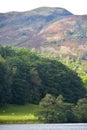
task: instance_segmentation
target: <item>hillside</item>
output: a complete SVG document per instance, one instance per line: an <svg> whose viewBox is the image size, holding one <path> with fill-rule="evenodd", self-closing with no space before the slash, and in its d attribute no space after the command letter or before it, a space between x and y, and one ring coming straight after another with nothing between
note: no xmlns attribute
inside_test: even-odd
<svg viewBox="0 0 87 130"><path fill-rule="evenodd" d="M43 39L38 36L39 31L40 31L45 27L58 20L68 15L70 15L72 14L67 11L63 9L59 8L48 8L44 7L42 8L38 8L34 10L25 12L11 12L4 14L0 14L0 44L4 44L5 45L9 44L12 45L12 44L18 46L26 46L30 47L32 44L32 43L36 42L35 44L38 44L36 41Z"/></svg>
<svg viewBox="0 0 87 130"><path fill-rule="evenodd" d="M73 16L68 16L65 18L63 18L63 19L53 23L43 30L42 34L41 32L42 37L44 37L45 45L43 42L43 48L40 48L44 50L45 53L45 49L47 52L47 48L46 50L47 47L49 51L52 51L52 48L55 55L61 54L64 55L68 56L66 55L71 55L75 57L80 57L85 56L85 61L87 58L86 56L87 52L87 17L86 15L82 16L78 16L72 15Z"/></svg>
<svg viewBox="0 0 87 130"><path fill-rule="evenodd" d="M77 102L77 100L85 96L86 92L86 90L84 87L81 79L76 72L70 69L66 66L60 62L56 60L43 57L34 52L30 51L27 49L20 49L9 47L2 47L1 45L0 50L0 105L8 104L12 103L13 104L28 104L26 103L38 104L44 96L48 93L52 94L52 95L56 96L60 95L60 94L64 96L64 100L70 102Z"/></svg>
<svg viewBox="0 0 87 130"><path fill-rule="evenodd" d="M70 55L75 57L79 57L78 56L82 58L84 57L85 61L87 58L87 32L87 15L80 16L74 15L68 11L62 8L56 8L42 7L30 11L22 12L11 12L3 14L0 14L0 44L3 45L10 45L18 47L25 47L30 49L34 48L39 51L44 53L49 52L53 53L56 55L57 55L61 54L65 56Z"/></svg>

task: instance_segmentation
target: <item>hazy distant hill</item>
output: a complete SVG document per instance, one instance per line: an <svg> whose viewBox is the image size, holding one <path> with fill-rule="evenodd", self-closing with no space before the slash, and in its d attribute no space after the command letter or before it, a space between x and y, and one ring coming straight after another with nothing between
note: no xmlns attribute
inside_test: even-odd
<svg viewBox="0 0 87 130"><path fill-rule="evenodd" d="M59 54L59 53L68 55L81 56L85 56L85 60L86 59L87 51L87 15L80 16L76 15L74 15L68 11L62 8L56 8L42 7L31 11L23 12L11 12L3 14L1 12L0 17L0 44L3 45L13 45L19 47L36 48L37 50L44 51L54 52L54 54Z"/></svg>

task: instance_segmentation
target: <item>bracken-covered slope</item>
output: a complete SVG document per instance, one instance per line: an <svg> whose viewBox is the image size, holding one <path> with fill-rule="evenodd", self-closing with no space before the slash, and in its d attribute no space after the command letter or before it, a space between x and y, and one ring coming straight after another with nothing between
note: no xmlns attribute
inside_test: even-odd
<svg viewBox="0 0 87 130"><path fill-rule="evenodd" d="M51 51L55 53L53 54L58 54L60 53L66 55L64 54L68 55L67 54L75 56L84 56L85 54L85 60L87 57L86 58L87 52L87 15L80 16L76 15L74 15L68 11L62 8L58 8L40 7L42 8L38 8L31 11L21 12L11 12L2 14L1 12L0 17L0 44L3 45L10 45L20 47L26 47L31 49L34 48L37 50L45 52L46 51L51 52Z"/></svg>
<svg viewBox="0 0 87 130"><path fill-rule="evenodd" d="M25 12L11 12L4 14L0 14L0 44L7 45L15 45L19 47L19 46L26 47L36 47L38 46L38 42L42 41L42 38L38 36L39 31L40 31L45 27L60 19L61 19L69 15L71 15L71 13L64 9L60 8L55 8L41 7L43 8L38 8L34 10ZM33 44L35 45L32 45Z"/></svg>
<svg viewBox="0 0 87 130"><path fill-rule="evenodd" d="M79 56L80 57L84 57L86 60L87 56L87 15L79 16L74 15L70 16L67 16L67 17L60 20L57 20L59 21L53 23L43 30L43 32L41 32L42 37L43 36L45 43L42 48L45 52L45 48L47 51L47 47L48 48L50 52L53 48L55 54L59 54L70 55L77 57Z"/></svg>

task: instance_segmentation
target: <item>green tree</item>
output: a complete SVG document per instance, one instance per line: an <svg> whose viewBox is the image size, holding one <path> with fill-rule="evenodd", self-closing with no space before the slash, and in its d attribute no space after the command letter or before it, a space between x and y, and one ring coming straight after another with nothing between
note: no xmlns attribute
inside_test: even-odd
<svg viewBox="0 0 87 130"><path fill-rule="evenodd" d="M14 58L9 58L8 61L10 67L12 72L12 86L11 84L12 90L12 103L19 104L25 104L29 102L30 101L29 97L30 99L30 68L27 62L26 63L26 59L24 63L24 59L22 59L19 57L12 57Z"/></svg>
<svg viewBox="0 0 87 130"><path fill-rule="evenodd" d="M61 95L60 95L56 98L49 94L48 94L41 100L40 104L42 107L42 109L39 114L40 114L40 118L43 118L41 119L45 118L45 121L48 123L69 123L76 122L76 118L73 111L74 107L74 104L64 102L63 100L63 96Z"/></svg>
<svg viewBox="0 0 87 130"><path fill-rule="evenodd" d="M12 57L16 54L15 49L10 46L7 46L3 47L5 46L0 46L0 54L3 58Z"/></svg>
<svg viewBox="0 0 87 130"><path fill-rule="evenodd" d="M76 72L73 71L64 65L60 62L56 60L50 58L50 59L41 56L35 52L29 50L24 48L20 49L17 49L9 47L4 47L0 46L0 54L5 61L6 66L5 67L6 70L4 74L5 80L4 80L5 82L3 83L8 84L9 89L7 90L11 90L12 88L12 99L11 103L14 103L16 94L13 94L17 91L18 93L16 86L22 90L19 91L26 91L27 99L23 102L30 103L36 103L38 104L41 99L47 94L45 93L49 93L55 96L62 94L66 102L72 102L76 103L78 99L85 97L86 91L79 76L78 76ZM2 68L1 70L1 78L3 77ZM21 103L21 99L20 97L20 101ZM20 83L24 82L23 83L23 84Z"/></svg>
<svg viewBox="0 0 87 130"><path fill-rule="evenodd" d="M13 82L12 87L12 103L16 104L20 104L18 105L22 104L26 104L28 101L28 83L24 80L19 79L15 79Z"/></svg>
<svg viewBox="0 0 87 130"><path fill-rule="evenodd" d="M11 97L11 79L9 78L11 77L10 73L11 75L10 70L4 58L0 57L0 105L1 105L5 104L10 103Z"/></svg>
<svg viewBox="0 0 87 130"><path fill-rule="evenodd" d="M87 123L87 98L81 98L83 99L79 99L76 106L75 107L74 112L76 115L79 123L80 122Z"/></svg>
<svg viewBox="0 0 87 130"><path fill-rule="evenodd" d="M47 93L49 93L58 96L56 95L62 94L66 101L71 102L77 102L77 101L80 97L84 97L84 96L86 92L84 86L83 88L83 84L79 76L75 72L71 70L61 63L55 60L43 59L37 64L37 69L43 85L45 87L43 88L42 89L42 95L46 94ZM44 92L45 92L44 94L43 93Z"/></svg>
<svg viewBox="0 0 87 130"><path fill-rule="evenodd" d="M46 96L41 100L40 105L42 108L42 109L43 110L39 111L38 115L39 113L39 118L41 119L45 118L46 123L47 122L51 122L50 123L54 121L54 119L52 118L55 112L54 109L53 105L55 104L55 97L50 94L46 94Z"/></svg>
<svg viewBox="0 0 87 130"><path fill-rule="evenodd" d="M56 104L55 103L55 97L50 94L46 94L46 96L41 100L40 105L43 107L48 107L48 106Z"/></svg>
<svg viewBox="0 0 87 130"><path fill-rule="evenodd" d="M84 86L86 89L87 91L87 75L85 76L83 76L82 79Z"/></svg>

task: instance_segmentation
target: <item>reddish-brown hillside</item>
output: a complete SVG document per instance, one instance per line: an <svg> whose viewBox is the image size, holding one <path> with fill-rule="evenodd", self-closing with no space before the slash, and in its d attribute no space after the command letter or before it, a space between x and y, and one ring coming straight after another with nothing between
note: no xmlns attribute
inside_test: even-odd
<svg viewBox="0 0 87 130"><path fill-rule="evenodd" d="M54 52L59 54L60 53L64 54L68 54L76 56L80 56L81 54L81 56L87 54L87 17L86 15L82 16L77 16L73 15L71 16L66 16L68 17L61 19L63 20L58 20L58 21L53 23L44 29L43 30L40 34L41 34L45 42L45 44L41 45L44 47L42 48L45 52L45 48L47 50L46 48L49 48L49 52L53 47L55 51Z"/></svg>
<svg viewBox="0 0 87 130"><path fill-rule="evenodd" d="M30 49L35 48L35 49L44 53L51 53L55 55L57 55L61 54L65 56L66 55L71 55L76 57L87 58L87 15L81 15L83 16L78 15L74 15L68 11L62 8L57 8L41 7L43 8L38 8L34 10L25 12L11 12L3 14L0 14L0 44L3 45L9 45L19 47L25 47Z"/></svg>

